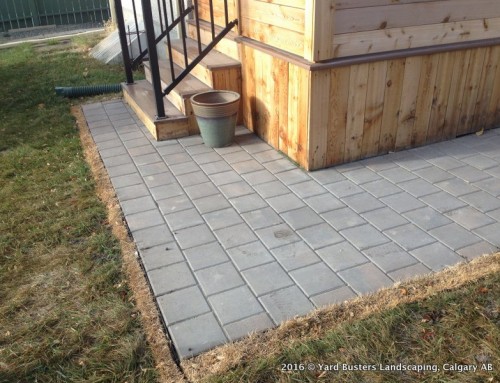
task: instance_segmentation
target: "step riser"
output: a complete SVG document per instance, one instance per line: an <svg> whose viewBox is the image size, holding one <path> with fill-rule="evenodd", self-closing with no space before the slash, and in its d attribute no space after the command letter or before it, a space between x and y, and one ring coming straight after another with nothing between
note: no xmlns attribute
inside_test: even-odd
<svg viewBox="0 0 500 383"><path fill-rule="evenodd" d="M175 92L175 87L166 97L171 103L185 115L188 119L188 123L189 135L194 135L199 134L199 128L195 117L193 113L193 110L191 105L190 98L183 98L182 96ZM146 80L151 82L151 72L149 66L144 66ZM163 90L168 84L163 81L161 81Z"/></svg>
<svg viewBox="0 0 500 383"><path fill-rule="evenodd" d="M151 109L150 107L145 109L140 103L145 101L144 96L140 93L134 94L134 87L139 85L123 85L124 100L129 104L132 109L157 141L172 139L183 137L190 135L189 119L185 117L179 118L180 117L161 120L157 120L147 112L144 110ZM154 102L151 99L150 102Z"/></svg>
<svg viewBox="0 0 500 383"><path fill-rule="evenodd" d="M214 89L219 90L232 90L241 93L241 81L242 83L241 67L233 67L217 68L211 69L198 64L190 73L204 83ZM172 57L175 64L185 69L185 62L183 53L176 50L177 49L172 49Z"/></svg>
<svg viewBox="0 0 500 383"><path fill-rule="evenodd" d="M206 68L198 64L190 73L204 83L216 90L229 90L237 92L241 95L242 89L242 82L241 67L232 67L213 69ZM184 68L184 55L180 52L172 48L172 56L175 64ZM238 117L238 124L243 123L242 103L240 103L240 111Z"/></svg>
<svg viewBox="0 0 500 383"><path fill-rule="evenodd" d="M211 70L202 66L198 64L190 73L195 77L207 85L215 89L213 80ZM174 63L182 68L186 68L183 52L180 52L173 48L172 51L172 58ZM168 49L167 51L167 58L168 56ZM188 59L188 62L192 61Z"/></svg>
<svg viewBox="0 0 500 383"><path fill-rule="evenodd" d="M190 101L186 100L181 96L177 93L176 93L174 88L174 91L170 92L166 97L171 103L185 115L189 115L186 113L187 109L186 103ZM144 66L145 76L147 81L151 83L152 81L152 77L151 72L149 66ZM166 84L162 79L161 83L162 85L162 89L164 89L170 84Z"/></svg>
<svg viewBox="0 0 500 383"><path fill-rule="evenodd" d="M240 56L238 43L229 38L225 37L215 46L214 49L236 60L240 61ZM200 27L200 36L202 44L208 45L212 40L211 31ZM188 36L194 40L198 40L196 28L195 24L188 23L187 28Z"/></svg>

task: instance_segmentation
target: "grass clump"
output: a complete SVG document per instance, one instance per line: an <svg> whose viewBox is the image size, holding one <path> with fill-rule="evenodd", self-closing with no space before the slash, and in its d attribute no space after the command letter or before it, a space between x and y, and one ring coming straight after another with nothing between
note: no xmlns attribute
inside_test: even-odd
<svg viewBox="0 0 500 383"><path fill-rule="evenodd" d="M96 197L94 180L84 159L78 132L70 110L70 101L55 95L54 87L122 82L123 75L120 67L104 65L84 55L80 46L72 42L51 43L42 47L26 44L0 51L0 111L0 241L0 382L156 382L152 358L123 273L119 245L108 225L106 208Z"/></svg>

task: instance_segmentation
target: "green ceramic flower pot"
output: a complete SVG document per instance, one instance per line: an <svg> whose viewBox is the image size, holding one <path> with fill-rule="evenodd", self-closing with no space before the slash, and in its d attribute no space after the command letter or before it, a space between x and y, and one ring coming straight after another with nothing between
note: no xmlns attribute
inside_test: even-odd
<svg viewBox="0 0 500 383"><path fill-rule="evenodd" d="M201 136L206 146L214 148L228 146L233 142L239 106L240 95L235 92L222 90L216 90L196 94L190 98L193 109L200 131Z"/></svg>

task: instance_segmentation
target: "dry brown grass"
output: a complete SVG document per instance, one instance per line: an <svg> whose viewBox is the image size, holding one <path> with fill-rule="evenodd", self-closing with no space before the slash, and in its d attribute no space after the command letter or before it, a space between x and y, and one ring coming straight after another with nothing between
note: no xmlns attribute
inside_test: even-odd
<svg viewBox="0 0 500 383"><path fill-rule="evenodd" d="M156 368L161 382L169 383L186 382L185 378L173 360L171 350L172 344L164 332L159 317L159 313L156 306L143 270L140 265L136 252L135 245L128 235L121 210L113 188L93 140L80 107L75 106L71 110L77 121L86 160L90 167L95 180L98 197L107 206L109 221L113 233L119 241L123 258L124 271L127 277L129 286L132 291L135 304L141 315L141 319L147 339L152 351L156 364Z"/></svg>

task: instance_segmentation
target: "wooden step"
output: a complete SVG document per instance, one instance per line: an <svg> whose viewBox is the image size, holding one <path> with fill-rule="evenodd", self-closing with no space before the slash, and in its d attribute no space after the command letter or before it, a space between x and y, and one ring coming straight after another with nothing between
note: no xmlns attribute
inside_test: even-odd
<svg viewBox="0 0 500 383"><path fill-rule="evenodd" d="M131 84L122 84L123 91L125 100L131 107L148 129L157 141L159 141L187 136L189 135L189 124L188 117L184 116L171 102L164 98L164 105L167 118L159 119L156 116L156 109L154 93L152 86L147 80L141 80Z"/></svg>
<svg viewBox="0 0 500 383"><path fill-rule="evenodd" d="M208 86L193 76L189 74L165 97L185 115L188 115L188 110L187 105L191 96L197 93L208 91L212 89ZM159 65L162 88L165 89L172 82L171 77L170 63L160 59ZM145 61L144 64L146 78L150 83L151 81L150 62ZM177 65L174 64L174 73L177 77L181 73L183 69Z"/></svg>
<svg viewBox="0 0 500 383"><path fill-rule="evenodd" d="M224 54L240 62L239 44L234 40L237 36L236 29L234 28L215 46L215 50ZM212 41L211 24L205 21L200 20L200 39L203 44L208 45ZM197 41L198 37L196 27L196 22L193 20L188 20L187 25L187 30L188 36L192 39ZM216 25L215 30L216 35L220 33L223 28Z"/></svg>
<svg viewBox="0 0 500 383"><path fill-rule="evenodd" d="M181 113L189 118L189 131L190 135L199 134L199 129L191 106L190 97L195 94L213 89L189 74L165 97L181 112ZM161 59L159 62L160 76L163 90L171 83L170 63ZM150 63L145 60L144 65L146 79L151 83L151 78ZM174 73L177 77L182 72L182 68L174 64Z"/></svg>
<svg viewBox="0 0 500 383"><path fill-rule="evenodd" d="M192 70L191 74L206 84L214 89L222 89L237 90L232 88L228 88L228 86L234 86L235 82L241 84L241 63L238 61L220 52L213 50ZM183 45L181 39L172 40L172 56L174 63L185 69L185 63ZM191 38L187 38L186 43L188 62L189 63L199 55L197 42ZM202 44L202 49L206 47Z"/></svg>

